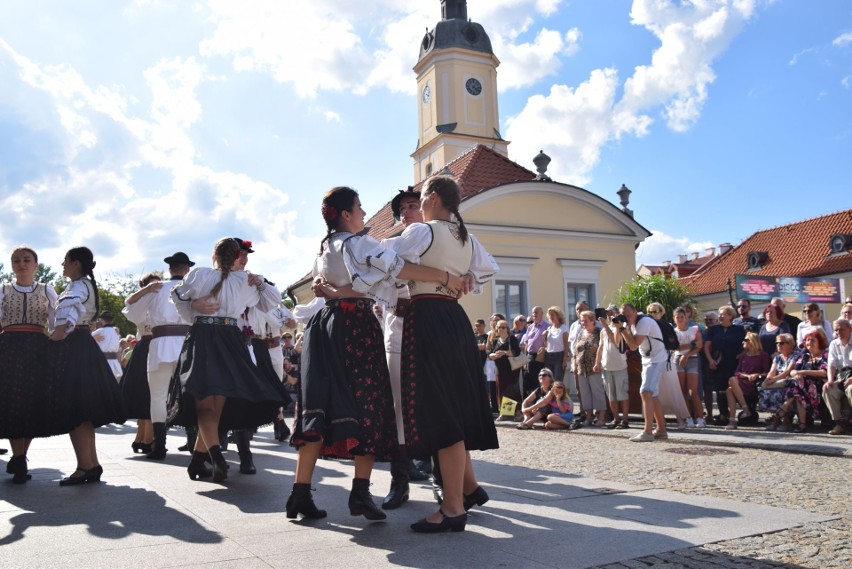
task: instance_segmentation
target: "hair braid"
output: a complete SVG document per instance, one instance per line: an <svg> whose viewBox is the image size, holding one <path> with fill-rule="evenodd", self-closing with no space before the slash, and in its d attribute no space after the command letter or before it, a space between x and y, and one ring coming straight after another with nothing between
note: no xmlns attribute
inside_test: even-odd
<svg viewBox="0 0 852 569"><path fill-rule="evenodd" d="M458 220L459 224L459 234L463 243L466 243L468 239L468 231L460 214L457 207L455 207L450 210L455 216Z"/></svg>
<svg viewBox="0 0 852 569"><path fill-rule="evenodd" d="M210 294L215 297L220 292L224 282L228 277L230 273L232 265L236 260L240 248L240 244L235 238L224 238L217 241L214 247L214 265L221 271L221 278L211 290Z"/></svg>

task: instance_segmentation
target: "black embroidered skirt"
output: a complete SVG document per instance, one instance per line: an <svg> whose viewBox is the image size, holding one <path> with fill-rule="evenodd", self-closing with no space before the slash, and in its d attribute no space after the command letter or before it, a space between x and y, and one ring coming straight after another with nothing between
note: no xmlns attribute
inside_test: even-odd
<svg viewBox="0 0 852 569"><path fill-rule="evenodd" d="M147 364L149 349L152 336L143 336L133 349L131 356L120 381L119 386L124 400L128 418L137 419L150 419L150 392L148 383Z"/></svg>
<svg viewBox="0 0 852 569"><path fill-rule="evenodd" d="M330 302L310 320L303 337L298 412L291 444L297 447L307 442L322 440L321 454L349 458L355 455L373 455L377 461L389 461L397 442L393 403L383 339L380 324L372 312L372 303L363 298Z"/></svg>
<svg viewBox="0 0 852 569"><path fill-rule="evenodd" d="M186 427L197 425L195 401L218 394L227 398L219 423L220 429L251 429L273 422L284 399L284 392L277 375L270 376L262 372L252 361L242 332L237 326L228 324L206 324L197 321L192 326L184 342L171 382L167 408L174 409L177 398L177 413L170 413L170 424Z"/></svg>
<svg viewBox="0 0 852 569"><path fill-rule="evenodd" d="M123 399L117 381L103 354L87 327L72 331L63 341L51 342L52 375L60 380L63 396L62 428L56 434L68 432L82 423L91 422L96 428L109 423L123 424L126 418Z"/></svg>
<svg viewBox="0 0 852 569"><path fill-rule="evenodd" d="M43 332L7 332L0 333L0 405L2 409L0 416L0 437L10 439L44 437L62 433L62 392L60 379L50 375L51 342Z"/></svg>
<svg viewBox="0 0 852 569"><path fill-rule="evenodd" d="M498 441L485 382L485 377L475 338L468 318L462 307L453 299L414 296L406 313L403 330L401 386L406 445L412 458L427 459L440 450L463 440L467 450L485 450L498 448Z"/></svg>

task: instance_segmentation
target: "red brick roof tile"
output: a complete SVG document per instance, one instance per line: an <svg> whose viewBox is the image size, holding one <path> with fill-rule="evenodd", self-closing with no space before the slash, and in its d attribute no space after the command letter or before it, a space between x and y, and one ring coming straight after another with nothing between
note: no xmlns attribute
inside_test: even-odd
<svg viewBox="0 0 852 569"><path fill-rule="evenodd" d="M819 276L852 271L852 254L830 255L829 243L831 236L838 233L852 234L852 208L834 213L756 232L726 254L713 260L682 280L695 295L706 295L726 291L728 278L733 281L735 274L749 274L771 276ZM747 256L751 251L768 252L768 259L761 269L748 272Z"/></svg>
<svg viewBox="0 0 852 569"><path fill-rule="evenodd" d="M463 201L485 190L513 182L528 181L535 179L536 174L512 161L505 156L479 143L451 162L446 166L449 171L459 182ZM371 229L369 234L379 240L395 235L401 231L401 226L394 223L389 200L379 211L368 220L367 224ZM419 191L424 182L414 185L415 190Z"/></svg>

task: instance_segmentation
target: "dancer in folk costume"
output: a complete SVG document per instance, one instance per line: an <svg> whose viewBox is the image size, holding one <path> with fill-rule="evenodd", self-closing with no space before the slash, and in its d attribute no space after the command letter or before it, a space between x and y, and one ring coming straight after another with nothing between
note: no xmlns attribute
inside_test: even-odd
<svg viewBox="0 0 852 569"><path fill-rule="evenodd" d="M10 438L13 454L6 467L14 483L22 484L31 478L27 466L27 452L33 438L54 434L51 428L58 411L59 398L56 390L46 383L46 365L49 357L50 343L45 332L48 324L52 319L58 296L51 286L35 282L35 273L38 267L38 258L35 250L21 245L11 253L11 263L16 282L0 286L0 323L2 327L0 334L0 398L3 402L3 411L0 415L0 438Z"/></svg>
<svg viewBox="0 0 852 569"><path fill-rule="evenodd" d="M62 430L68 432L77 458L77 467L74 473L60 481L60 487L100 481L103 471L97 456L95 428L110 423L122 423L126 420L123 401L114 375L90 331L89 322L99 311L98 290L93 271L96 264L91 251L85 247L74 247L67 252L63 262L63 275L72 281L59 296L50 340L56 342L52 346L51 363L54 367L51 374L61 382L63 395Z"/></svg>
<svg viewBox="0 0 852 569"><path fill-rule="evenodd" d="M280 302L280 297L274 287L269 287L261 276L232 268L240 255L241 243L233 238L222 238L215 245L213 255L214 268L194 268L172 292L172 298L184 319L193 322L189 333L185 339L172 381L168 406L177 409L173 423L186 427L198 424L198 440L187 472L192 479L206 476L208 471L204 465L204 452L209 453L213 466L213 479L218 482L227 479L227 466L219 444L219 428L230 429L251 429L273 421L284 397L280 382L274 377L261 373L251 360L238 319L247 307L257 306L262 310L269 310Z"/></svg>
<svg viewBox="0 0 852 569"><path fill-rule="evenodd" d="M123 312L128 319L138 324L147 322L151 329L151 338L146 361L147 382L150 400L149 411L152 423L153 441L150 451L146 455L149 460L164 460L167 454L166 440L168 428L166 423L167 413L167 399L170 382L184 339L189 331L189 323L178 311L171 299L172 290L179 285L195 264L184 252L177 252L162 261L168 265L169 281L152 281L126 299ZM186 430L194 433L194 426Z"/></svg>
<svg viewBox="0 0 852 569"><path fill-rule="evenodd" d="M310 491L313 470L320 454L354 458L355 470L348 504L351 515L363 515L370 520L383 520L387 515L373 503L369 487L374 461L388 461L397 445L392 398L380 325L372 311L374 299L383 299L386 305L394 293L395 278L428 278L426 274L444 279L444 272L423 270L405 263L366 234L363 211L357 192L347 187L337 187L329 191L323 199L322 213L328 232L314 267L314 292L329 299L311 319L304 333L297 421L291 441L299 450L294 487L286 505L287 516L293 518L300 514L308 518L323 518L327 513L315 506ZM460 279L455 278L455 286L460 286Z"/></svg>
<svg viewBox="0 0 852 569"><path fill-rule="evenodd" d="M128 418L137 420L137 431L136 436L131 446L134 453L149 454L152 450L152 445L154 436L150 411L150 393L148 381L147 364L152 333L150 321L145 313L142 318L126 317L137 326L137 340L132 349L129 361L124 369L119 386L123 396ZM149 273L140 278L140 291L150 284L161 282L163 276L159 273ZM125 300L125 307L121 312L127 316L127 300Z"/></svg>
<svg viewBox="0 0 852 569"><path fill-rule="evenodd" d="M467 519L466 511L487 501L489 497L478 484L471 463L469 451L495 449L498 444L482 367L475 339L470 329L469 319L457 301L457 290L415 280L409 283L411 302L405 315L402 354L402 385L407 445L410 455L416 458L428 458L437 452L443 484L443 500L440 510L411 525L413 531L428 533L464 530ZM448 176L435 176L428 179L421 190L421 210L426 223L410 225L392 244L394 251L406 261L456 274L471 275L479 286L490 279L498 269L496 263L468 232L459 213L460 191L454 179Z"/></svg>

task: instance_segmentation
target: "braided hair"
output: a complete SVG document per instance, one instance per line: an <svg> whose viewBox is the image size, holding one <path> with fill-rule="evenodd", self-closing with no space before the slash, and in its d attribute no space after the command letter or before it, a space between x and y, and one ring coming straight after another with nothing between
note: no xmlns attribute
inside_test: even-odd
<svg viewBox="0 0 852 569"><path fill-rule="evenodd" d="M66 254L66 258L71 261L76 261L80 262L81 268L83 275L88 277L92 284L94 290L95 300L95 314L99 314L99 296L97 284L93 271L96 264L94 260L92 251L88 248L84 246L79 246L68 250Z"/></svg>
<svg viewBox="0 0 852 569"><path fill-rule="evenodd" d="M212 289L210 294L215 297L221 289L224 282L230 273L231 269L238 256L241 246L240 242L234 238L222 238L215 243L213 254L213 263L221 272L221 278Z"/></svg>
<svg viewBox="0 0 852 569"><path fill-rule="evenodd" d="M421 194L426 197L433 193L438 195L444 207L448 209L457 219L459 224L459 233L463 244L468 241L468 232L459 213L460 197L460 189L458 184L454 178L450 176L434 176L426 180Z"/></svg>
<svg viewBox="0 0 852 569"><path fill-rule="evenodd" d="M327 228L327 233L321 242L320 249L318 255L322 255L324 245L333 233L338 230L338 225L342 211L347 211L352 212L358 193L350 187L340 186L333 188L327 192L323 198L321 212Z"/></svg>

